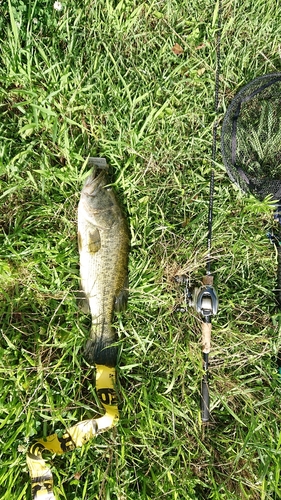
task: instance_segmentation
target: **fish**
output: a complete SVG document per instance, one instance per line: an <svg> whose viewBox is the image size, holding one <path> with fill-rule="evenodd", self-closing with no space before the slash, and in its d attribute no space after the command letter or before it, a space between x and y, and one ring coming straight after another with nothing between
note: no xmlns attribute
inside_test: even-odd
<svg viewBox="0 0 281 500"><path fill-rule="evenodd" d="M97 158L91 158L90 163L93 167L83 186L78 205L78 243L80 263L80 278L84 304L83 308L84 312L90 312L92 320L90 335L85 346L84 357L90 365L104 365L111 367L116 365L118 352L118 348L115 344L116 340L116 331L112 325L114 314L126 308L128 296L128 262L130 239L128 226L126 218L112 187L108 185L108 166L105 159Z"/></svg>

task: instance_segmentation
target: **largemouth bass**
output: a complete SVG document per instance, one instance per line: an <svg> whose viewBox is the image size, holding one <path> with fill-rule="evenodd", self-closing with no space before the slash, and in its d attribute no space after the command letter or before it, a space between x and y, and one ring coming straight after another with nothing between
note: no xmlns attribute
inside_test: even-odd
<svg viewBox="0 0 281 500"><path fill-rule="evenodd" d="M106 161L99 158L96 162L99 166L94 166L83 187L78 207L78 242L80 257L80 268L81 286L86 304L92 317L92 323L90 337L86 344L84 355L88 363L110 366L115 366L117 357L117 347L112 345L116 340L116 333L112 325L114 311L120 311L125 307L127 299L129 236L126 220L112 188L108 186ZM92 164L96 163L93 158Z"/></svg>

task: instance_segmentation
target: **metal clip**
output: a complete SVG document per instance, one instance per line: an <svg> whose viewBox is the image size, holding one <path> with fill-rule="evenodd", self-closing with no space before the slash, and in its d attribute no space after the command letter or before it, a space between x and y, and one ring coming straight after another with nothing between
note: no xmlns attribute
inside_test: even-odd
<svg viewBox="0 0 281 500"><path fill-rule="evenodd" d="M266 236L267 236L271 244L273 244L277 247L279 247L281 244L280 238L277 237L273 232L272 230L271 232L267 232Z"/></svg>
<svg viewBox="0 0 281 500"><path fill-rule="evenodd" d="M267 236L272 244L273 244L277 247L280 247L281 243L281 236L280 232L281 220L281 207L280 200L276 206L276 210L274 213L274 220L276 220L279 225L279 230L276 230L276 234L275 235L275 230L273 229L267 233Z"/></svg>
<svg viewBox="0 0 281 500"><path fill-rule="evenodd" d="M276 210L274 214L274 219L277 220L280 225L281 225L281 205L280 203L281 199L276 205Z"/></svg>

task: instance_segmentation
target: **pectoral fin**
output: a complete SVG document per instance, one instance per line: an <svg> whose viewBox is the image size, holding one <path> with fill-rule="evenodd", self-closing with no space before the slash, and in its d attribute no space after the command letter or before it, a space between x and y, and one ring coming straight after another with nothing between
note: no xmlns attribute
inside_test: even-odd
<svg viewBox="0 0 281 500"><path fill-rule="evenodd" d="M101 242L100 233L97 227L93 229L88 231L82 236L81 232L79 230L78 235L78 246L80 254L83 250L84 244L87 249L88 252L92 254L97 252L101 247Z"/></svg>
<svg viewBox="0 0 281 500"><path fill-rule="evenodd" d="M88 232L88 236L87 241L88 249L89 253L93 254L97 252L101 247L101 242L100 233L97 227L94 229Z"/></svg>

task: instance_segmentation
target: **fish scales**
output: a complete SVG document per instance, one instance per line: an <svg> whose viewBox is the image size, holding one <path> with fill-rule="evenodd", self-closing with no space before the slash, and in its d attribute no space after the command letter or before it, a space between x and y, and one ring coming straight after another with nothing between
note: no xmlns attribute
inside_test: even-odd
<svg viewBox="0 0 281 500"><path fill-rule="evenodd" d="M105 169L94 168L92 172L86 180L82 190L78 207L78 240L80 259L80 268L81 286L85 297L84 301L92 316L92 323L90 337L86 344L84 356L90 364L102 364L115 367L117 355L117 347L112 345L116 339L116 333L112 325L114 311L118 311L124 308L127 297L127 289L129 238L129 234L126 220L112 188L107 187L108 181Z"/></svg>

